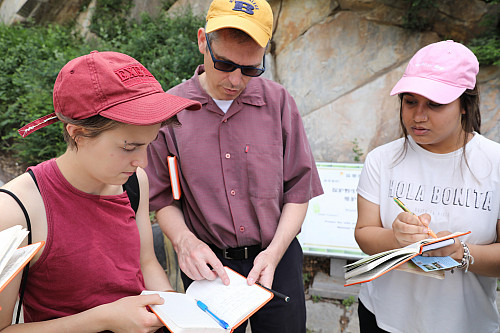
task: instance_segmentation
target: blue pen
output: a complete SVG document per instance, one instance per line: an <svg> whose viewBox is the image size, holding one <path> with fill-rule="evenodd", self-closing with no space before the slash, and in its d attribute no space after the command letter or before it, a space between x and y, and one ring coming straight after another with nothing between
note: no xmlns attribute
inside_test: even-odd
<svg viewBox="0 0 500 333"><path fill-rule="evenodd" d="M198 300L197 299L197 304L199 308L206 312L208 314L215 320L216 320L221 327L228 330L229 326L226 322L219 318L213 313L208 309L207 305L205 305L202 301Z"/></svg>

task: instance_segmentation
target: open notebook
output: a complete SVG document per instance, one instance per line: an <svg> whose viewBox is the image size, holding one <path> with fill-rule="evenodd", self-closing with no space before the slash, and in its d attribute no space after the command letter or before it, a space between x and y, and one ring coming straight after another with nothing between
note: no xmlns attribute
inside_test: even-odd
<svg viewBox="0 0 500 333"><path fill-rule="evenodd" d="M230 284L226 287L219 277L212 281L206 280L194 281L188 288L185 293L149 291L143 291L142 294L158 294L166 301L161 305L150 305L151 309L172 333L188 332L195 332L200 333L232 331L273 298L273 293L256 284L249 286L245 277L227 267L224 267L230 279ZM229 327L225 329L211 316L197 305L197 300L202 301L215 316L227 323Z"/></svg>
<svg viewBox="0 0 500 333"><path fill-rule="evenodd" d="M371 281L396 268L402 266L410 260L420 255L424 252L443 247L455 243L455 238L471 233L470 232L458 232L442 237L434 239L434 238L425 239L402 248L393 249L375 254L361 259L355 262L345 266L345 286L367 282ZM440 269L445 269L459 266L459 263L448 257L432 257L435 262L435 271L440 265ZM425 264L421 264L424 268L418 268L421 272L425 274ZM408 268L402 269L410 272L413 270ZM418 266L420 261L413 261Z"/></svg>

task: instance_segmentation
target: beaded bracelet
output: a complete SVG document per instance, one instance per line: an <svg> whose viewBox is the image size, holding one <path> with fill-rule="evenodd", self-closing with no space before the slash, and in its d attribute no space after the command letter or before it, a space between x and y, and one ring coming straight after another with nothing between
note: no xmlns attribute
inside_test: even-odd
<svg viewBox="0 0 500 333"><path fill-rule="evenodd" d="M460 241L461 244L463 248L463 256L459 267L457 268L465 268L465 273L467 273L469 268L469 265L472 265L474 262L474 258L470 253L470 251L467 244L462 241Z"/></svg>

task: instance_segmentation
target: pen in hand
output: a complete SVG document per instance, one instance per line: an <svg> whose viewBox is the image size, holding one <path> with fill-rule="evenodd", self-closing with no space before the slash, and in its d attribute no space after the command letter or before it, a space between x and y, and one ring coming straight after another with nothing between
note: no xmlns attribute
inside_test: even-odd
<svg viewBox="0 0 500 333"><path fill-rule="evenodd" d="M274 296L278 297L279 298L285 300L283 301L288 302L290 301L290 297L276 291L271 289L264 286L258 282L255 283L260 286L268 291L269 291L274 294Z"/></svg>
<svg viewBox="0 0 500 333"><path fill-rule="evenodd" d="M208 309L207 305L205 305L202 301L198 300L196 300L198 307L205 312L211 317L224 329L228 329L229 327L229 325L223 320L219 318L212 312Z"/></svg>
<svg viewBox="0 0 500 333"><path fill-rule="evenodd" d="M409 210L398 198L394 198L394 200L398 206L404 210L404 211L412 214L416 216L416 215ZM437 235L428 227L427 226L428 233L431 237L436 238L437 238ZM422 223L420 220L420 219L418 220ZM417 217L418 219L418 216Z"/></svg>

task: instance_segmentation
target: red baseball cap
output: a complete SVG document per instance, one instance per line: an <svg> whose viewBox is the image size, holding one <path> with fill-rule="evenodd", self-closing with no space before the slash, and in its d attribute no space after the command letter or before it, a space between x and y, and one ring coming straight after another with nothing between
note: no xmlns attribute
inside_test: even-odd
<svg viewBox="0 0 500 333"><path fill-rule="evenodd" d="M54 86L53 97L54 108L55 112L34 121L17 130L23 138L41 128L58 121L57 114L61 114L72 119L85 119L97 115L127 124L138 125L149 125L161 123L184 109L193 110L198 110L202 107L199 102L165 93L160 84L148 70L134 58L118 52L104 52L92 51L91 53L71 60L62 68L58 75Z"/></svg>

